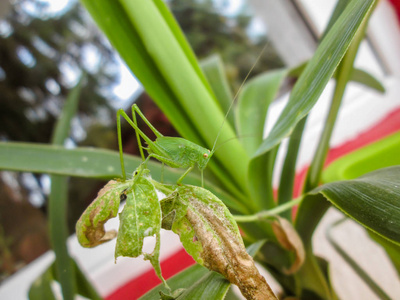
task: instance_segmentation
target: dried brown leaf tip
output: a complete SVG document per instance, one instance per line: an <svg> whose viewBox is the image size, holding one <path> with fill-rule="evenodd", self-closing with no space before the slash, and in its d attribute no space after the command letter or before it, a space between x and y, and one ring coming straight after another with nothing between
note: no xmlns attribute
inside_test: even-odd
<svg viewBox="0 0 400 300"><path fill-rule="evenodd" d="M172 230L180 235L180 239L186 250L198 263L225 276L230 282L237 285L246 299L276 299L276 298L266 281L261 275L257 269L252 258L246 251L236 223L226 206L217 197L207 190L199 187L189 186L180 186L172 194L161 203L163 212L163 216L168 217L174 211L175 219L172 225Z"/></svg>
<svg viewBox="0 0 400 300"><path fill-rule="evenodd" d="M94 247L110 240L116 237L117 233L116 231L105 232L104 225L109 219L117 216L120 200L120 196L126 188L132 184L128 181L124 182L120 182L113 180L111 180L100 190L96 198L84 212L81 216L76 225L76 232L78 240L83 247Z"/></svg>
<svg viewBox="0 0 400 300"><path fill-rule="evenodd" d="M293 263L289 269L284 269L283 272L287 274L292 274L298 271L302 265L304 261L305 257L305 252L304 247L302 241L297 232L293 227L291 223L285 219L277 216L274 216L275 220L272 223L272 228L279 243L285 250L292 251L295 255L295 259Z"/></svg>

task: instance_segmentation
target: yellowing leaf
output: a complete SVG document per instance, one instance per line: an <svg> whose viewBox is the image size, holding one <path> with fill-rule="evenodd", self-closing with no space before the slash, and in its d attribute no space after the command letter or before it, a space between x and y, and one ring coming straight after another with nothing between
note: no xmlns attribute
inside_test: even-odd
<svg viewBox="0 0 400 300"><path fill-rule="evenodd" d="M236 284L247 299L277 299L265 280L260 274L255 266L252 258L246 251L236 223L226 206L217 197L207 190L199 187L191 186L180 186L168 197L161 202L161 205L164 217L169 217L175 213L175 218L172 224L172 230L179 235L182 243L188 253L200 264L225 276L231 283Z"/></svg>
<svg viewBox="0 0 400 300"><path fill-rule="evenodd" d="M120 200L120 195L127 187L131 185L130 181L122 182L111 180L100 190L96 198L84 212L81 216L76 225L76 232L79 243L84 247L94 247L112 239L115 238L117 233L114 231L105 232L104 225L109 219L117 216Z"/></svg>

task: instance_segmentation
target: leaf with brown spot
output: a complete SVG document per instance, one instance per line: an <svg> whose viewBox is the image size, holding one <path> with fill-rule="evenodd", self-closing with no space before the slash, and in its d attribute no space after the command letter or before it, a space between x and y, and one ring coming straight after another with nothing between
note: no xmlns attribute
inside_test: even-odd
<svg viewBox="0 0 400 300"><path fill-rule="evenodd" d="M274 216L275 220L272 223L272 228L279 243L282 247L289 251L294 252L295 256L295 260L292 265L289 269L284 269L283 272L287 274L292 274L298 271L302 265L304 261L305 257L305 252L304 247L302 241L297 232L294 228L290 222L285 219L278 216Z"/></svg>
<svg viewBox="0 0 400 300"><path fill-rule="evenodd" d="M94 247L115 238L117 234L116 231L105 232L104 225L108 220L117 216L118 210L120 203L120 196L123 191L132 184L131 181L119 182L120 181L111 180L100 190L96 198L83 213L76 224L76 232L79 243L84 247Z"/></svg>
<svg viewBox="0 0 400 300"><path fill-rule="evenodd" d="M182 243L188 253L200 264L225 276L231 283L236 284L247 299L276 299L276 298L266 281L260 274L256 267L252 258L246 251L237 225L229 211L220 199L207 190L199 187L191 186L180 186L169 196L161 201L161 206L164 217L170 217L172 212L174 212L175 218L172 226L172 230L179 235Z"/></svg>

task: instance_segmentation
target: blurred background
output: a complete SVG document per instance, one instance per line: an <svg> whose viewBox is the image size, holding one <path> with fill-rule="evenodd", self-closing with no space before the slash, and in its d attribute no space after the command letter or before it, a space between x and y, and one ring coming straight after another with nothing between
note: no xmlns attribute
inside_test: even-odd
<svg viewBox="0 0 400 300"><path fill-rule="evenodd" d="M0 1L0 141L11 141L41 143L50 143L55 122L59 117L68 93L78 82L81 75L86 74L80 97L78 113L73 120L69 139L65 143L65 147L88 146L117 150L115 110L122 108L128 111L131 105L136 101L152 124L164 134L172 136L177 134L165 117L152 102L98 29L88 14L77 0L15 0L17 1ZM286 63L277 53L268 36L266 27L244 1L170 0L168 3L198 57L203 59L217 52L223 59L232 90L236 91L266 45L264 52L251 74L252 77L262 71L283 67ZM2 171L0 175L0 282L48 250L50 246L46 218L47 202L50 186L50 176L43 174L38 174ZM74 234L75 224L80 215L95 197L104 182L79 178L69 178L69 231ZM134 131L127 124L123 124L123 140L125 153L138 153ZM144 128L147 135L151 136L151 132Z"/></svg>

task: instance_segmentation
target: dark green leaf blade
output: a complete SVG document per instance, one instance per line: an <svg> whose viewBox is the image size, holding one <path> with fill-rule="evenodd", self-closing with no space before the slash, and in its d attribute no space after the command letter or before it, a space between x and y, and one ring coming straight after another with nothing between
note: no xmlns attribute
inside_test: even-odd
<svg viewBox="0 0 400 300"><path fill-rule="evenodd" d="M326 184L310 192L310 194L315 194L320 193L342 211L372 231L390 240L400 246L400 166L394 166L375 171L367 174L357 179Z"/></svg>
<svg viewBox="0 0 400 300"><path fill-rule="evenodd" d="M345 53L359 27L374 3L374 0L367 0L365 1L352 1L346 8L335 24L323 40L294 87L287 105L283 111L268 137L264 141L254 156L260 156L276 145L285 137L290 135L297 123L307 115L317 101L319 97Z"/></svg>

